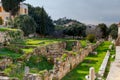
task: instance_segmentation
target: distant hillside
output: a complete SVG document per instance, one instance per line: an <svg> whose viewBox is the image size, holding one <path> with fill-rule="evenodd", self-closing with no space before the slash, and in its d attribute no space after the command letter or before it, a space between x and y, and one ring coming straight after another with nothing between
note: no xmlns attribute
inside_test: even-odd
<svg viewBox="0 0 120 80"><path fill-rule="evenodd" d="M81 24L83 24L79 22L79 21L71 19L67 19L65 16L64 18L60 18L60 19L54 21L54 24L57 25L64 26L68 26L76 23Z"/></svg>

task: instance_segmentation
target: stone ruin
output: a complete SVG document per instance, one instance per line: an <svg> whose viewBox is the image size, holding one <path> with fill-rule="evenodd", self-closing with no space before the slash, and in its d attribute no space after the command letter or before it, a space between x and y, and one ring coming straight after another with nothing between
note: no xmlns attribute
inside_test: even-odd
<svg viewBox="0 0 120 80"><path fill-rule="evenodd" d="M89 45L85 48L81 50L80 49L81 47L79 41L76 41L74 44L73 49L72 47L73 51L77 52L77 54L75 55L71 54L74 52L67 52L65 51L66 45L66 43L64 42L53 44L46 47L39 47L35 49L33 55L41 55L41 54L46 56L49 59L51 56L53 60L52 60L54 64L54 66L53 70L47 71L46 71L42 74L34 74L28 73L30 74L25 75L24 80L60 80L69 72L73 69L80 63L83 61L86 56L89 56L87 55L100 45L102 41L97 41L96 44L92 45ZM57 61L58 56L60 58L63 54L67 54L67 56L64 61L62 59L58 60ZM30 56L29 54L29 56L28 59Z"/></svg>
<svg viewBox="0 0 120 80"><path fill-rule="evenodd" d="M8 66L13 63L12 59L8 58L3 58L5 59L0 60L0 69L2 69L2 70L6 68Z"/></svg>
<svg viewBox="0 0 120 80"><path fill-rule="evenodd" d="M89 76L88 74L85 78L87 79L85 80L95 80L96 78L95 71L94 67L91 67L89 70Z"/></svg>
<svg viewBox="0 0 120 80"><path fill-rule="evenodd" d="M5 38L3 38L7 35L6 34L5 32L0 32L0 41L2 44L5 40Z"/></svg>
<svg viewBox="0 0 120 80"><path fill-rule="evenodd" d="M104 42L102 41L97 41L96 44L92 45L92 44L89 45L85 48L81 48L81 45L79 41L75 41L71 51L70 52L65 50L66 48L66 44L67 46L66 42L62 42L53 44L46 46L39 47L35 48L33 52L29 54L24 55L25 59L28 60L29 60L30 57L34 55L42 55L46 56L47 59L53 63L54 63L54 67L53 69L48 71L46 70L47 71L42 71L42 73L40 74L35 74L29 73L29 67L26 67L25 70L25 75L23 80L60 80L69 72L73 69L80 63L83 61L86 56L101 44L101 42ZM65 54L67 55L63 61L62 59L62 55ZM78 54L73 54L73 52L75 52ZM10 79L5 79L8 80ZM59 57L59 61L58 59Z"/></svg>
<svg viewBox="0 0 120 80"><path fill-rule="evenodd" d="M14 30L10 29L12 30L0 31L0 44L7 43L8 43L15 40L19 39L23 39L24 37L23 31L22 31L18 29ZM19 36L18 34L19 32ZM12 34L12 35L11 36L11 34Z"/></svg>

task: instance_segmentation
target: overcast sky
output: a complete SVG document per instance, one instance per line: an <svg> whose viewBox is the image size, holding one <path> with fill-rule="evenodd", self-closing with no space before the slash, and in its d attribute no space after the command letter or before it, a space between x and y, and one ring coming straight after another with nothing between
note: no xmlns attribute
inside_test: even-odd
<svg viewBox="0 0 120 80"><path fill-rule="evenodd" d="M43 6L48 13L51 17L51 18L55 20L59 18L65 17L75 19L80 21L81 22L88 24L93 24L104 23L109 24L116 23L120 22L120 0L26 0L26 3L29 3L34 6L41 6L39 7Z"/></svg>

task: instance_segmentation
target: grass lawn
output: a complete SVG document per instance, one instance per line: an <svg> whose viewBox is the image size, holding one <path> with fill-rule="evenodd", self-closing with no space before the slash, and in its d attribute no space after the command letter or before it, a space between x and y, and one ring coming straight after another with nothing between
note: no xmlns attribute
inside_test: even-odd
<svg viewBox="0 0 120 80"><path fill-rule="evenodd" d="M53 64L49 62L48 62L46 58L42 56L32 56L29 61L26 62L26 66L29 66L30 68L30 72L33 73L39 73L39 71L44 70L49 70L53 69Z"/></svg>
<svg viewBox="0 0 120 80"><path fill-rule="evenodd" d="M17 31L17 29L14 29L2 27L0 29L1 32L8 31Z"/></svg>
<svg viewBox="0 0 120 80"><path fill-rule="evenodd" d="M11 44L15 44L17 46L23 46L23 48L19 48L25 53L28 53L33 52L34 48L38 46L44 46L55 43L63 41L65 39L54 39L40 38L30 38L32 39L18 40L18 41ZM28 47L30 48L24 48L25 46Z"/></svg>
<svg viewBox="0 0 120 80"><path fill-rule="evenodd" d="M110 42L106 41L100 45L95 51L99 52L98 53L98 55L89 55L89 56L85 58L85 60L81 63L74 69L63 78L62 80L85 80L85 76L88 75L89 71L90 66L91 67L94 67L96 72L98 72L99 68L100 68L101 64L102 63L108 49L110 44L112 44Z"/></svg>
<svg viewBox="0 0 120 80"><path fill-rule="evenodd" d="M29 49L23 48L22 51L27 54L28 53L33 52L34 48L27 48Z"/></svg>
<svg viewBox="0 0 120 80"><path fill-rule="evenodd" d="M3 56L7 56L12 58L15 59L21 56L22 55L18 53L14 53L16 52L10 50L6 48L2 48L1 50L0 48L0 56L2 57Z"/></svg>
<svg viewBox="0 0 120 80"><path fill-rule="evenodd" d="M23 46L28 46L31 48L20 48L24 51L22 52L28 53L33 51L35 49L30 46L36 47L39 46L45 46L51 44L60 42L65 41L67 41L67 46L66 50L71 51L72 49L73 42L76 40L70 39L55 39L51 38L53 39L45 38L33 38L29 39L25 39L24 41L21 41L21 40L14 43L15 44ZM87 45L86 40L80 40L80 42L82 45L82 47L86 47Z"/></svg>
<svg viewBox="0 0 120 80"><path fill-rule="evenodd" d="M68 39L54 39L50 38L52 39L46 38L33 38L29 39L25 39L24 41L20 40L12 44L18 44L22 46L35 46L33 47L40 46L44 46L55 43L63 41L66 41Z"/></svg>
<svg viewBox="0 0 120 80"><path fill-rule="evenodd" d="M48 38L32 38L30 39L26 39L23 41L19 41L15 43L20 44L26 46L45 46L46 45L55 43L65 41L76 41L72 39L60 39L50 38L52 39ZM86 40L80 40L81 43L83 47L87 46Z"/></svg>
<svg viewBox="0 0 120 80"><path fill-rule="evenodd" d="M46 58L42 56L32 56L29 61L25 61L24 66L23 66L19 69L14 70L14 73L8 75L10 76L8 77L12 77L10 78L14 77L18 77L20 79L18 80L23 80L24 74L24 70L25 66L29 66L30 70L30 73L34 73L37 74L41 71L54 69L53 68L53 64L49 62L48 62ZM7 71L11 70L9 67L6 69L7 70L3 72L9 73Z"/></svg>
<svg viewBox="0 0 120 80"><path fill-rule="evenodd" d="M87 41L85 40L80 40L80 42L83 48L87 46Z"/></svg>

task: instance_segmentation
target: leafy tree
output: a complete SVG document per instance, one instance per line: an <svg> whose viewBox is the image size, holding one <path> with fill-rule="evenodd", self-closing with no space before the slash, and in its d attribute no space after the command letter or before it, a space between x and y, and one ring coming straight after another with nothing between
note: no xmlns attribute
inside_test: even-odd
<svg viewBox="0 0 120 80"><path fill-rule="evenodd" d="M118 35L118 31L114 30L113 29L110 33L110 34L114 40L115 39L116 39Z"/></svg>
<svg viewBox="0 0 120 80"><path fill-rule="evenodd" d="M11 16L15 16L19 10L20 6L19 7L20 3L21 2L25 0L1 0L2 4L3 7L5 11L10 13L10 19L11 17Z"/></svg>
<svg viewBox="0 0 120 80"><path fill-rule="evenodd" d="M66 35L73 36L74 39L74 36L85 36L85 34L86 26L83 24L74 24L72 25L71 25L65 28L64 31L65 36Z"/></svg>
<svg viewBox="0 0 120 80"><path fill-rule="evenodd" d="M106 38L108 35L108 29L106 25L107 24L101 23L103 24L98 24L97 28L98 27L99 27L102 33L102 38Z"/></svg>
<svg viewBox="0 0 120 80"><path fill-rule="evenodd" d="M118 31L118 27L117 24L111 24L109 28L109 32L112 32L110 31L114 30Z"/></svg>
<svg viewBox="0 0 120 80"><path fill-rule="evenodd" d="M25 36L28 36L30 34L35 33L37 25L36 24L33 18L27 15L21 15L17 17L14 19L14 27L17 28L21 28L19 29L23 30Z"/></svg>
<svg viewBox="0 0 120 80"><path fill-rule="evenodd" d="M46 22L45 24L46 21L45 16L46 18L46 13L42 7L40 17L41 18L40 23L42 23L38 25L40 26L37 26L36 32L40 34L45 35L46 33L46 24L45 26Z"/></svg>
<svg viewBox="0 0 120 80"><path fill-rule="evenodd" d="M109 35L111 35L113 39L116 39L118 35L118 28L117 24L112 24L111 26L110 24L109 31Z"/></svg>
<svg viewBox="0 0 120 80"><path fill-rule="evenodd" d="M66 28L64 26L56 25L55 28L56 31L63 30Z"/></svg>
<svg viewBox="0 0 120 80"><path fill-rule="evenodd" d="M81 24L80 22L72 19L67 19L66 17L62 17L64 18L61 18L57 20L56 20L53 22L57 25L59 25L63 26L70 23L71 22L72 22L76 23Z"/></svg>
<svg viewBox="0 0 120 80"><path fill-rule="evenodd" d="M77 30L75 26L71 26L67 27L64 31L64 34L71 36L73 36L74 39L74 36L77 36Z"/></svg>
<svg viewBox="0 0 120 80"><path fill-rule="evenodd" d="M78 36L81 36L85 37L86 35L86 25L83 24L79 24L77 28L78 32Z"/></svg>
<svg viewBox="0 0 120 80"><path fill-rule="evenodd" d="M34 19L37 24L36 32L41 35L49 35L53 33L54 31L54 27L52 19L51 19L49 15L48 17L48 15L44 9L42 6L42 8L38 7L34 7L28 4L29 11L29 15L34 18Z"/></svg>

